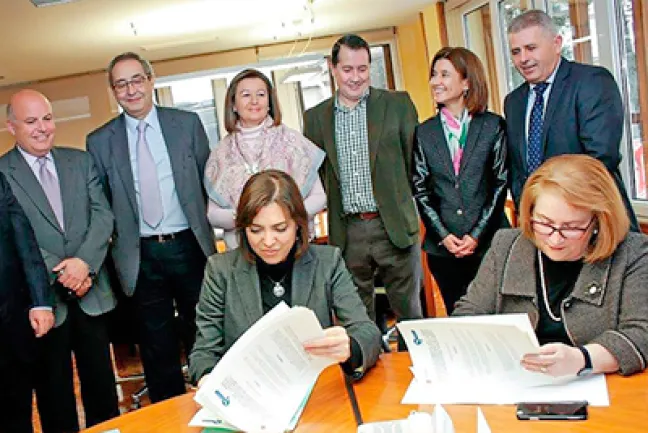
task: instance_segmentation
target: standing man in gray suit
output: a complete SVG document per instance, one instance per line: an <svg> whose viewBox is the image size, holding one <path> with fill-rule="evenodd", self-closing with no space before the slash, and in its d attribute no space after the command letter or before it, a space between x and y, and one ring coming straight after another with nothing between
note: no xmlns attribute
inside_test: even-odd
<svg viewBox="0 0 648 433"><path fill-rule="evenodd" d="M135 53L118 54L108 66L109 84L124 113L93 132L87 137L87 148L94 158L105 190L116 218L116 230L113 237L112 254L118 276L125 294L133 297L139 330L140 350L151 401L156 402L184 393L185 385L182 373L178 334L174 314L177 309L186 354L190 352L195 338L195 307L198 300L207 257L215 252L213 233L206 217L206 194L202 185L205 164L209 154L208 138L197 114L169 108L157 107L153 104L154 75L150 63Z"/></svg>
<svg viewBox="0 0 648 433"><path fill-rule="evenodd" d="M55 313L55 328L43 338L36 382L37 401L44 433L77 432L79 428L73 384L71 352L75 355L77 370L80 378L86 423L90 426L119 415L114 376L110 354L108 334L104 315L115 307L116 301L103 266L113 225L113 216L102 190L92 158L86 153L76 149L54 148L55 124L51 105L45 96L33 90L22 90L12 96L8 109L7 128L16 140L16 147L0 158L0 169L6 176L16 197L32 226L56 296Z"/></svg>

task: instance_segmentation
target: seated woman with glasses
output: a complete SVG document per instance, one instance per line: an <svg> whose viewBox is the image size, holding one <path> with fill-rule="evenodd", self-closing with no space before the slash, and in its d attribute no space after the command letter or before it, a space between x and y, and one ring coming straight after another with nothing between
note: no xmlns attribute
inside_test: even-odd
<svg viewBox="0 0 648 433"><path fill-rule="evenodd" d="M458 303L453 315L527 313L536 332L541 347L537 354L526 354L520 362L528 370L558 376L562 375L618 372L624 376L645 370L648 350L648 238L641 234L629 232L629 219L615 182L601 161L585 155L564 155L550 159L529 177L523 190L520 207L520 230L501 230L496 234L491 247L467 293Z"/></svg>
<svg viewBox="0 0 648 433"><path fill-rule="evenodd" d="M245 184L237 207L236 224L240 248L209 257L196 314L197 336L190 357L190 376L196 383L213 368L224 354L250 326L280 302L307 307L314 311L324 329L325 337L305 344L305 349L313 355L332 358L338 361L347 373L357 378L376 362L380 349L380 331L369 318L337 247L308 244L308 217L301 194L294 180L287 174L278 170L267 170L254 175Z"/></svg>

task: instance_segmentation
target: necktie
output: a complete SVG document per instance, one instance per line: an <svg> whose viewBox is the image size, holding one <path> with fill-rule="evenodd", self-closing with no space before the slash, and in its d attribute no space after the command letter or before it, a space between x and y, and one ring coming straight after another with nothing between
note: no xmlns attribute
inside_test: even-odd
<svg viewBox="0 0 648 433"><path fill-rule="evenodd" d="M145 133L148 126L145 120L140 120L137 128L138 132L137 149L138 171L139 178L140 202L143 220L150 226L154 228L158 226L162 219L163 213L159 181L155 162L147 142Z"/></svg>
<svg viewBox="0 0 648 433"><path fill-rule="evenodd" d="M528 174L530 174L538 168L541 164L543 159L541 137L542 139L544 99L544 92L549 84L544 81L535 85L533 89L535 93L535 100L531 112L529 122L527 157L527 162Z"/></svg>
<svg viewBox="0 0 648 433"><path fill-rule="evenodd" d="M48 168L47 165L47 157L40 157L36 160L39 164L39 178L41 185L53 211L60 227L63 231L65 228L64 223L62 202L59 182Z"/></svg>

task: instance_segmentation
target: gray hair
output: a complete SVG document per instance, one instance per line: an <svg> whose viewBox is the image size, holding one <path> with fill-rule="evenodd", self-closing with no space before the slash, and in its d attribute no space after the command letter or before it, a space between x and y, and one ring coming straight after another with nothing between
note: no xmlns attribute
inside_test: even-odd
<svg viewBox="0 0 648 433"><path fill-rule="evenodd" d="M539 27L552 36L557 36L558 32L550 16L542 10L532 9L534 10L528 10L514 18L508 27L507 32L509 34L517 33L531 27Z"/></svg>
<svg viewBox="0 0 648 433"><path fill-rule="evenodd" d="M12 121L15 120L15 116L12 105L11 103L8 103L6 109L6 115L7 119Z"/></svg>
<svg viewBox="0 0 648 433"><path fill-rule="evenodd" d="M111 87L113 85L112 78L112 74L113 70L117 63L127 60L134 60L138 61L141 65L146 75L150 78L154 75L153 67L150 62L142 57L138 54L134 52L125 52L118 55L111 60L107 69L109 83Z"/></svg>

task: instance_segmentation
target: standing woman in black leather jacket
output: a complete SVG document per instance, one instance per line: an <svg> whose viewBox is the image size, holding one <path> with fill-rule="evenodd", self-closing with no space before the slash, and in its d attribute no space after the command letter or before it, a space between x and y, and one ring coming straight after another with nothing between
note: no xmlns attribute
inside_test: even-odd
<svg viewBox="0 0 648 433"><path fill-rule="evenodd" d="M437 52L431 64L430 88L438 108L438 114L417 127L414 151L415 168L413 182L414 195L426 230L423 248L428 255L428 266L440 289L448 314L453 311L455 302L466 293L467 287L474 277L496 230L509 225L504 212L507 181L506 150L506 129L503 117L486 110L488 98L488 91L483 67L476 55L467 49L446 47Z"/></svg>

